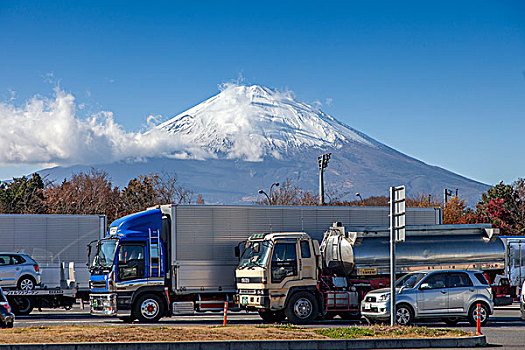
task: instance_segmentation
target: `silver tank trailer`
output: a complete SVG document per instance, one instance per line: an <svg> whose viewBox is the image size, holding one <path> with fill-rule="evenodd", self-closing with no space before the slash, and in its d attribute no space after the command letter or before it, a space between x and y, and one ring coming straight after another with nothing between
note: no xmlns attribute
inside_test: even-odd
<svg viewBox="0 0 525 350"><path fill-rule="evenodd" d="M322 258L323 266L329 268L335 275L346 276L352 272L354 268L354 258L353 245L355 244L356 234L354 233L345 233L345 229L340 222L336 222L325 232L320 248Z"/></svg>
<svg viewBox="0 0 525 350"><path fill-rule="evenodd" d="M505 250L502 240L498 237L499 229L492 228L490 224L476 224L472 225L448 225L406 226L406 242L396 243L396 273L404 273L417 270L450 269L465 269L500 270L504 268ZM388 228L368 228L357 231L346 232L340 224L335 223L325 234L321 247L324 266L331 268L334 274L360 276L389 274L389 233ZM336 248L339 243L340 249Z"/></svg>

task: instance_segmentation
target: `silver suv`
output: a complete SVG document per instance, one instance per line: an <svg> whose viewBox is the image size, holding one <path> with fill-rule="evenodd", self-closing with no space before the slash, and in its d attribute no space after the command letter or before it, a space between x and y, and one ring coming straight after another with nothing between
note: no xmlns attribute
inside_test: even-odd
<svg viewBox="0 0 525 350"><path fill-rule="evenodd" d="M476 304L480 304L481 325L484 325L493 311L492 291L489 284L481 271L453 270L443 270L439 271L424 271L414 272L406 275L396 281L396 323L402 325L410 325L415 319L430 318L437 318L452 326L462 319L468 319L471 325L476 325ZM390 317L390 288L374 290L367 293L361 305L361 314L370 321L387 321Z"/></svg>
<svg viewBox="0 0 525 350"><path fill-rule="evenodd" d="M41 283L41 276L38 263L28 255L19 253L0 253L0 286L4 288L17 288L23 290L31 290Z"/></svg>

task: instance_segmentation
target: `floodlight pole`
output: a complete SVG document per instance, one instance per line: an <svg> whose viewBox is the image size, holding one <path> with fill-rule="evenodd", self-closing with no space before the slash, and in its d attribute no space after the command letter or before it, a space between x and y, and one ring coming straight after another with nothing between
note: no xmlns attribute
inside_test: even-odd
<svg viewBox="0 0 525 350"><path fill-rule="evenodd" d="M318 157L319 171L319 205L324 205L324 170L327 166L331 155L331 153L328 153Z"/></svg>

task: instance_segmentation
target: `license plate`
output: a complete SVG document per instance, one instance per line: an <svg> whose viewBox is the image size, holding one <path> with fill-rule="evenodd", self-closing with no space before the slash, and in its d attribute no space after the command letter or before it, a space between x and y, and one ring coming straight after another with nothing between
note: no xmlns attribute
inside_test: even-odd
<svg viewBox="0 0 525 350"><path fill-rule="evenodd" d="M369 303L364 303L364 309L366 310L370 310L371 308L371 304Z"/></svg>

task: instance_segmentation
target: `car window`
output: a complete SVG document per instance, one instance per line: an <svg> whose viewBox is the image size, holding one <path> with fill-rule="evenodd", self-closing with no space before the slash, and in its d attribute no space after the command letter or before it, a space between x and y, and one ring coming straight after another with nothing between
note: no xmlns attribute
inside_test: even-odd
<svg viewBox="0 0 525 350"><path fill-rule="evenodd" d="M396 287L398 287L413 288L425 275L426 277L426 273L412 273L402 277L396 281Z"/></svg>
<svg viewBox="0 0 525 350"><path fill-rule="evenodd" d="M431 275L426 278L423 282L428 284L430 289L446 288L446 281L447 277L445 273L437 273Z"/></svg>
<svg viewBox="0 0 525 350"><path fill-rule="evenodd" d="M11 260L9 256L7 255L0 255L0 266L1 266L9 265L10 264L10 260Z"/></svg>
<svg viewBox="0 0 525 350"><path fill-rule="evenodd" d="M18 255L13 255L11 256L12 260L12 263L15 264L21 264L25 262L26 260L22 257Z"/></svg>
<svg viewBox="0 0 525 350"><path fill-rule="evenodd" d="M482 273L475 273L474 275L479 282L484 285L489 285L489 283L485 277Z"/></svg>
<svg viewBox="0 0 525 350"><path fill-rule="evenodd" d="M471 281L469 276L465 273L459 272L457 273L450 273L448 276L448 281L447 286L451 288L464 287L468 287L473 285L472 281Z"/></svg>

